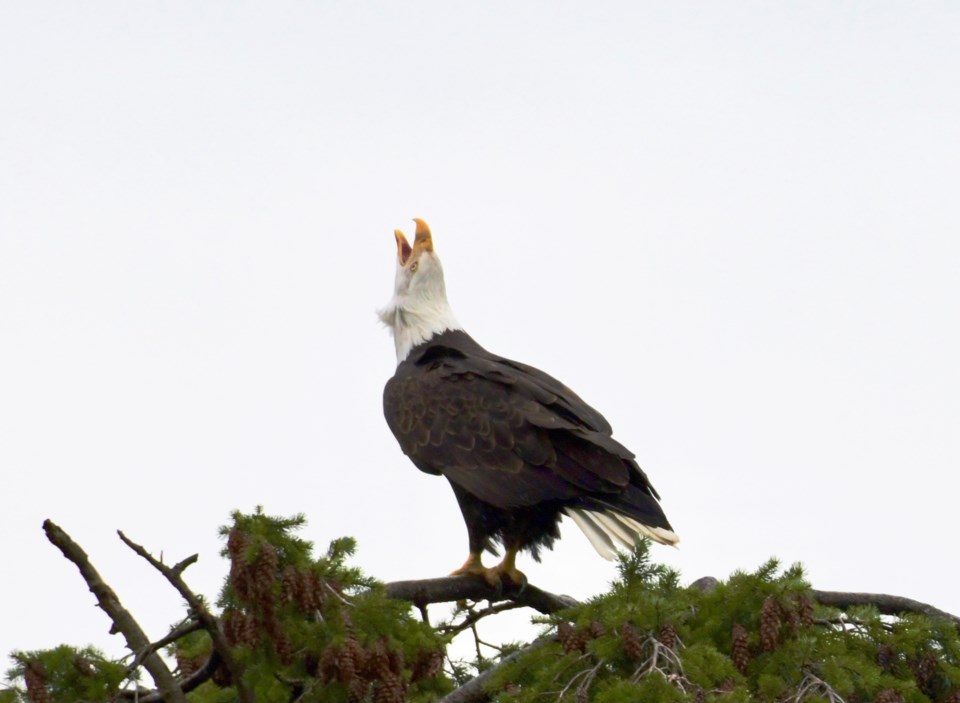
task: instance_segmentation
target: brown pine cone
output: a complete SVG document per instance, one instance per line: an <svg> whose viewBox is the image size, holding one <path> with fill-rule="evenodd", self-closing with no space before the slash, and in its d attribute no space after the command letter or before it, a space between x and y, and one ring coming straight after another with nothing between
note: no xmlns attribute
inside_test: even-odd
<svg viewBox="0 0 960 703"><path fill-rule="evenodd" d="M580 651L582 646L580 635L572 623L564 621L558 625L557 636L565 653L569 653L573 651Z"/></svg>
<svg viewBox="0 0 960 703"><path fill-rule="evenodd" d="M321 576L317 572L310 571L306 576L305 584L304 605L305 612L312 612L317 610L321 610L327 596L324 586L324 582Z"/></svg>
<svg viewBox="0 0 960 703"><path fill-rule="evenodd" d="M209 657L204 655L198 655L191 657L186 657L177 651L175 657L181 678L185 679L189 677L203 666Z"/></svg>
<svg viewBox="0 0 960 703"><path fill-rule="evenodd" d="M374 684L374 703L404 703L406 691L404 683L398 674L389 673Z"/></svg>
<svg viewBox="0 0 960 703"><path fill-rule="evenodd" d="M28 699L32 703L51 703L52 697L47 685L45 673L42 666L36 661L27 661L23 675L26 686Z"/></svg>
<svg viewBox="0 0 960 703"><path fill-rule="evenodd" d="M411 681L415 683L424 679L436 677L442 669L444 657L444 652L441 650L420 651L412 669L411 676Z"/></svg>
<svg viewBox="0 0 960 703"><path fill-rule="evenodd" d="M893 689L887 688L878 693L874 703L904 703L902 696Z"/></svg>
<svg viewBox="0 0 960 703"><path fill-rule="evenodd" d="M319 677L325 684L338 679L338 672L339 668L338 661L340 654L341 648L330 645L325 648L321 653L319 657L318 666Z"/></svg>
<svg viewBox="0 0 960 703"><path fill-rule="evenodd" d="M385 640L379 640L370 647L366 654L367 656L365 670L367 677L374 681L381 680L385 680L391 673L388 649Z"/></svg>
<svg viewBox="0 0 960 703"><path fill-rule="evenodd" d="M933 691L930 685L937 673L938 665L936 658L930 654L926 654L917 661L911 662L910 667L913 673L918 686L928 697L932 697Z"/></svg>
<svg viewBox="0 0 960 703"><path fill-rule="evenodd" d="M664 623L661 627L658 639L664 646L672 650L676 650L677 644L677 635L675 629L671 623Z"/></svg>
<svg viewBox="0 0 960 703"><path fill-rule="evenodd" d="M630 622L625 622L621 629L621 637L623 641L624 650L628 657L638 663L644 659L644 641L639 631Z"/></svg>
<svg viewBox="0 0 960 703"><path fill-rule="evenodd" d="M259 553L255 562L254 571L254 578L256 590L261 594L268 593L277 576L278 560L278 555L274 546L265 540L261 540Z"/></svg>
<svg viewBox="0 0 960 703"><path fill-rule="evenodd" d="M362 648L358 642L352 637L348 637L338 651L335 659L337 671L337 677L339 681L345 684L349 684L356 676L362 672L363 666L363 657Z"/></svg>
<svg viewBox="0 0 960 703"><path fill-rule="evenodd" d="M588 629L589 639L595 639L604 635L606 630L602 623L596 620L592 620L590 624Z"/></svg>
<svg viewBox="0 0 960 703"><path fill-rule="evenodd" d="M813 625L814 619L814 607L812 599L806 594L800 595L798 594L796 598L796 609L800 619L801 625L808 627Z"/></svg>
<svg viewBox="0 0 960 703"><path fill-rule="evenodd" d="M281 584L281 600L286 603L295 603L299 606L302 601L302 581L300 572L293 565L287 565L283 570L280 578Z"/></svg>
<svg viewBox="0 0 960 703"><path fill-rule="evenodd" d="M741 624L734 624L732 629L731 652L731 658L738 671L745 674L750 660L747 631Z"/></svg>
<svg viewBox="0 0 960 703"><path fill-rule="evenodd" d="M892 646L886 644L879 647L877 653L877 663L880 668L886 671L890 671L896 659L896 653Z"/></svg>
<svg viewBox="0 0 960 703"><path fill-rule="evenodd" d="M361 677L354 677L348 686L348 703L363 703L366 699L370 685L369 681Z"/></svg>
<svg viewBox="0 0 960 703"><path fill-rule="evenodd" d="M229 533L227 543L227 551L232 562L240 562L244 561L245 553L250 543L250 536L235 526Z"/></svg>
<svg viewBox="0 0 960 703"><path fill-rule="evenodd" d="M776 599L772 596L768 596L765 600L761 610L760 633L760 639L762 648L766 651L772 651L776 649L779 643L779 632L781 624L781 608Z"/></svg>

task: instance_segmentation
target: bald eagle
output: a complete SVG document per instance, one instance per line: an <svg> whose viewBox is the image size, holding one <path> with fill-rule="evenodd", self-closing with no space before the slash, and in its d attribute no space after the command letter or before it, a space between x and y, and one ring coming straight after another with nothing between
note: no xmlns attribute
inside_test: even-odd
<svg viewBox="0 0 960 703"><path fill-rule="evenodd" d="M462 330L447 301L443 271L427 224L418 218L412 247L400 230L395 231L397 254L394 296L378 315L394 336L398 366L384 389L383 405L386 421L404 452L422 472L444 476L451 485L466 523L469 541L469 558L453 574L482 574L491 584L526 581L515 565L517 553L526 548L538 562L541 548L551 549L559 534L558 524L563 514L572 518L601 556L611 560L618 545L630 548L641 535L671 546L679 542L658 502L659 496L629 450L612 438L612 429L603 416L556 379L533 367L489 353ZM499 566L485 569L480 556L485 549L495 554L495 543L501 543L506 552Z"/></svg>

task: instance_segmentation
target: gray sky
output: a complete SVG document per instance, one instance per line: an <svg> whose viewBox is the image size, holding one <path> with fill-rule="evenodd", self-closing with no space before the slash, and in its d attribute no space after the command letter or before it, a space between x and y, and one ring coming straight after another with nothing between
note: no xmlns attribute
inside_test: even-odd
<svg viewBox="0 0 960 703"><path fill-rule="evenodd" d="M198 551L201 560L185 574L195 589L214 597L226 570L216 532L233 508L309 515L306 536L321 545L344 533L359 538L359 564L381 579L432 577L448 572L466 557L466 532L446 482L419 473L401 454L381 416L381 388L395 367L393 345L374 313L391 295L395 253L392 230L426 218L446 270L450 302L467 331L490 350L537 366L559 377L604 413L654 481L682 545L655 553L690 579L755 567L769 556L805 563L817 588L896 592L960 613L956 558L960 401L957 262L960 257L960 8L949 3L486 3L0 3L0 463L5 503L0 519L5 570L0 652L72 642L123 651L77 573L44 538L40 525L49 516L74 536L154 638L183 612L175 592L115 537L117 527L172 562ZM583 597L599 592L615 573L569 522L562 543L540 566L525 558L519 566L542 588Z"/></svg>

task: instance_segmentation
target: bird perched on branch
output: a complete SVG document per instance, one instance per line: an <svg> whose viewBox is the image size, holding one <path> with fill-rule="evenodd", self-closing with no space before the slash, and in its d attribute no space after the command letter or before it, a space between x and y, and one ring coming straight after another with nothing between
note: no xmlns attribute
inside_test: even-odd
<svg viewBox="0 0 960 703"><path fill-rule="evenodd" d="M394 295L378 316L394 335L398 367L384 388L384 415L403 452L424 472L447 477L465 519L469 540L469 558L453 574L480 574L496 586L505 579L519 585L526 581L515 565L517 553L527 548L539 562L541 547L550 549L559 537L558 525L562 515L571 517L601 556L611 560L619 544L630 549L641 535L666 545L679 542L658 502L659 497L629 450L612 438L612 429L604 417L556 379L533 367L489 353L464 332L447 301L443 271L427 224L418 218L412 247L402 232L395 230L397 256ZM494 543L501 543L506 553L498 566L485 568L480 557L484 550L496 553Z"/></svg>

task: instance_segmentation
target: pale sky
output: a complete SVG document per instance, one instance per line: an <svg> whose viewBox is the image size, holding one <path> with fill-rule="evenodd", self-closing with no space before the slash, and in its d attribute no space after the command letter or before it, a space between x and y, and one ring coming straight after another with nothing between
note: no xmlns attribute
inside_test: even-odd
<svg viewBox="0 0 960 703"><path fill-rule="evenodd" d="M960 613L956 553L960 450L960 281L960 5L934 2L685 3L31 2L0 2L0 431L2 583L0 653L70 643L124 652L75 569L45 540L40 524L48 516L70 532L154 639L183 614L180 600L159 575L118 541L116 528L172 562L199 552L186 578L213 599L227 570L216 531L232 509L308 514L306 536L320 546L345 533L359 539L358 564L382 580L435 577L456 568L466 556L466 532L447 483L418 472L402 454L382 418L381 391L395 364L392 341L374 313L391 295L395 252L392 231L421 216L431 224L453 308L467 330L486 348L552 372L604 414L650 476L683 543L654 553L689 580L754 568L770 556L805 563L817 588L890 592ZM567 522L562 543L539 565L520 559L532 584L583 598L601 592L616 573Z"/></svg>

